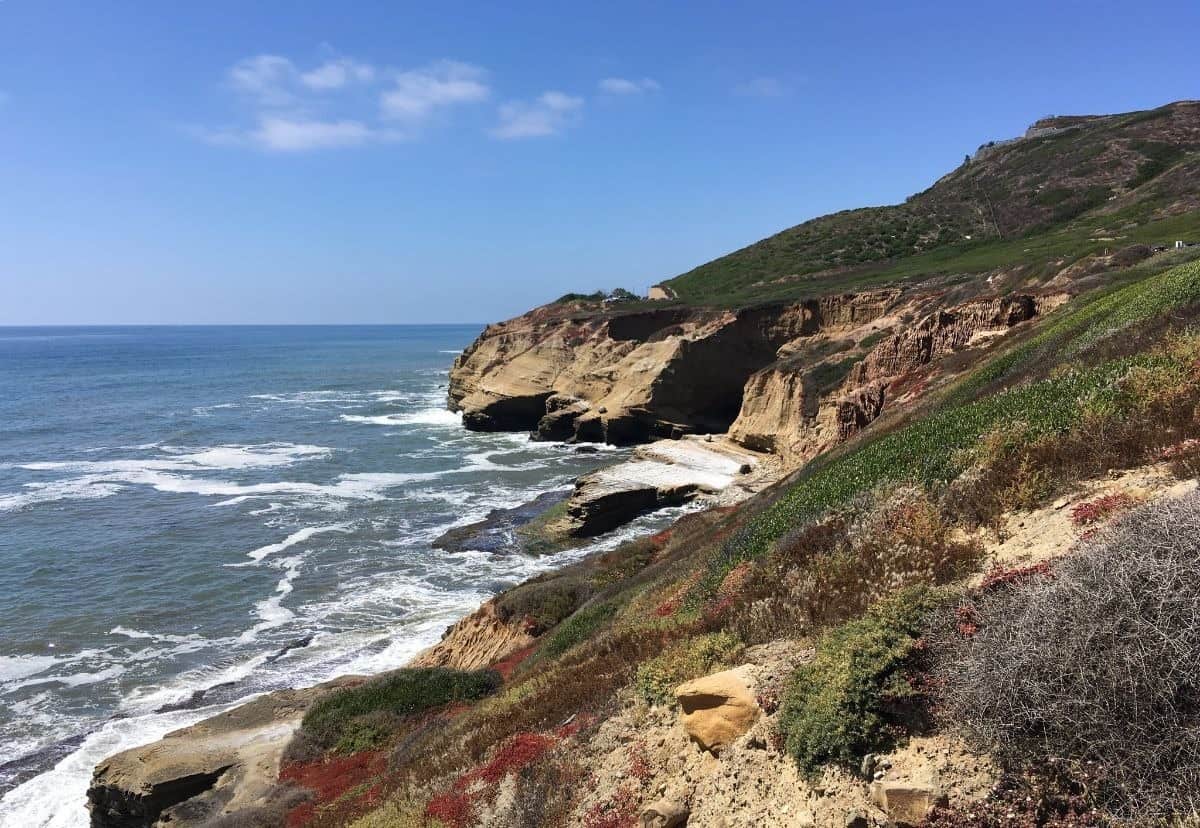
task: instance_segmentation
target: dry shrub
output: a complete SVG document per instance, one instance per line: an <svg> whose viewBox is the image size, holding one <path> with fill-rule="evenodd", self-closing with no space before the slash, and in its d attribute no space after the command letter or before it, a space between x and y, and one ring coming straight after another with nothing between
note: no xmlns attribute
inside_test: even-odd
<svg viewBox="0 0 1200 828"><path fill-rule="evenodd" d="M547 760L526 766L517 776L512 808L498 821L506 828L538 828L542 826L571 825L570 814L585 778L586 774L582 766L571 758L558 754L552 754Z"/></svg>
<svg viewBox="0 0 1200 828"><path fill-rule="evenodd" d="M901 485L863 497L844 512L817 523L808 524L785 536L746 588L747 600L730 618L730 628L748 643L805 635L816 629L860 615L874 602L898 590L918 584L939 584L949 582L978 567L983 553L976 541L957 537L954 526L922 487Z"/></svg>
<svg viewBox="0 0 1200 828"><path fill-rule="evenodd" d="M1089 828L1103 824L1101 817L1088 803L1083 793L1086 787L1074 781L1051 775L1021 777L1010 775L1003 777L990 795L981 801L936 807L927 818L924 828Z"/></svg>
<svg viewBox="0 0 1200 828"><path fill-rule="evenodd" d="M961 729L980 749L992 751L1014 769L1056 766L1077 779L1086 777L1095 802L1120 817L1153 818L1190 812L1200 805L1200 612L1200 494L1149 504L1099 531L1090 543L1055 564L1050 577L1021 578L967 598L976 629L968 635L958 633L954 616L942 617L929 634L945 720Z"/></svg>

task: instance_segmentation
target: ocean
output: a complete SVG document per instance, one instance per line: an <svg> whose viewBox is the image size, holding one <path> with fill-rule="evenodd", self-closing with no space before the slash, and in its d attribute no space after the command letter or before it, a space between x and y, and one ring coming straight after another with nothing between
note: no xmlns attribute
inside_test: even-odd
<svg viewBox="0 0 1200 828"><path fill-rule="evenodd" d="M551 557L435 550L430 543L446 529L479 519L494 507L513 507L624 455L616 449L584 454L565 444L531 442L526 435L469 433L445 406L447 374L455 355L477 335L480 326L350 326L342 327L184 327L0 328L0 826L86 826L85 793L94 763L117 751L145 743L264 691L397 667L440 637L446 627L500 589L667 522L677 511L648 516L586 546Z"/></svg>

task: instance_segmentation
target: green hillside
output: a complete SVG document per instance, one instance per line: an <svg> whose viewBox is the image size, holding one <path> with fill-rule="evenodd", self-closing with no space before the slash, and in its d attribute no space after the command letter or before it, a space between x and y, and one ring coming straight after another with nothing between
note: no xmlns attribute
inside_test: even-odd
<svg viewBox="0 0 1200 828"><path fill-rule="evenodd" d="M1196 210L1200 205L1200 103L1189 100L1146 111L1105 116L1043 119L1030 128L1029 137L988 145L928 189L898 205L845 211L807 221L664 282L683 302L725 304L824 292L877 282L943 274L978 273L1013 264L1044 265L1138 243L1157 243L1200 236Z"/></svg>

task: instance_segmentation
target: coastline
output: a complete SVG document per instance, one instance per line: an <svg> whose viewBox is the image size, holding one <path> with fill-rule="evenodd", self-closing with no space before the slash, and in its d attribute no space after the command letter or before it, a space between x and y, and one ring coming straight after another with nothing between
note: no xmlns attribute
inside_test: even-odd
<svg viewBox="0 0 1200 828"><path fill-rule="evenodd" d="M250 808L279 794L280 786L267 776L276 775L306 707L326 689L355 684L400 668L436 666L475 670L495 664L533 641L520 630L520 620L499 621L494 615L495 602L529 580L487 596L478 605L451 618L430 619L417 635L406 636L395 652L404 659L374 672L359 674L334 671L314 684L253 695L216 708L188 711L165 728L124 738L114 733L93 746L108 751L98 758L85 797L103 806L121 802L124 808L136 790L157 808L180 804L169 799L181 792L236 803L239 808ZM542 574L556 574L575 566L586 567L620 545L647 538L672 527L681 516L710 508L730 506L780 479L781 465L766 461L755 471L739 469L701 490L691 491L686 499L642 511L620 525L577 545L534 557ZM658 456L655 485L692 484L697 468L681 463L673 480L666 457L684 458L669 449ZM645 453L612 463L587 476L622 477L621 468L645 466L657 443L676 444L667 439L647 444ZM179 779L207 778L210 784L195 791L179 786ZM75 773L97 750L80 750L89 758L80 757L67 770ZM701 458L717 456L716 449L695 447ZM230 725L227 721L249 718L250 724ZM710 475L714 472L702 462L701 473ZM114 722L115 732L124 729L119 722ZM261 714L265 704L273 713ZM522 554L492 551L486 554Z"/></svg>
<svg viewBox="0 0 1200 828"><path fill-rule="evenodd" d="M984 347L1004 331L1056 307L1062 295L968 299L945 307L945 295L882 290L772 306L742 313L685 312L614 314L591 320L590 344L582 350L573 338L577 320L558 311L546 318L542 309L486 330L457 357L449 373L449 409L462 414L462 426L472 432L532 433L553 445L576 444L639 445L627 459L577 479L562 521L555 527L562 536L580 539L609 530L604 546L588 543L537 559L540 572L560 570L640 535L649 515L663 519L710 506L730 506L765 489L813 457L855 435L883 413L923 392L927 384L910 379L939 357L965 348ZM490 618L491 602L501 594L479 596L475 608L462 607L440 638L405 636L405 659L392 661L386 670L406 664L485 668L529 644L517 629L522 618ZM155 788L145 756L164 750L175 758L188 752L160 741L113 756L99 766L91 790L120 790L104 801L119 813L131 790ZM236 774L199 796L211 799L218 788L229 787L222 796L237 796ZM106 784L114 764L139 771L116 770L120 783ZM729 350L748 335L753 339L749 350ZM173 761L174 773L188 770L188 763ZM896 394L897 381L910 382L909 390ZM221 767L241 767L237 755ZM241 733L242 742L256 742L254 734ZM202 744L194 758L208 761ZM902 326L917 313L920 322ZM203 763L191 776L206 774Z"/></svg>
<svg viewBox="0 0 1200 828"><path fill-rule="evenodd" d="M470 618L502 592L480 594L480 601L427 618L401 638L395 639L366 672L332 664L323 674L292 689L261 691L212 703L204 698L167 705L141 715L119 716L65 743L58 752L48 748L40 765L31 769L4 797L0 818L9 813L36 820L30 824L55 828L73 828L86 822L87 791L97 765L110 757L160 743L163 738L223 718L263 699L345 679L348 675L371 676L413 664L442 641L447 631ZM623 543L659 532L680 516L704 507L699 503L677 505L646 513L629 523L572 547L548 555L530 556L529 577L558 570L591 557L602 555ZM229 691L240 675L248 675L255 665L249 663L229 669L227 678L216 680L210 689ZM75 791L69 798L79 804L74 817L57 810L55 803L63 798L64 791Z"/></svg>

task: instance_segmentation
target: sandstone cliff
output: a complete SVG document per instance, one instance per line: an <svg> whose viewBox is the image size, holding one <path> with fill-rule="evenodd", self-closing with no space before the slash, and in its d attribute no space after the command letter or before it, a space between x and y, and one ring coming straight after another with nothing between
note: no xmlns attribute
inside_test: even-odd
<svg viewBox="0 0 1200 828"><path fill-rule="evenodd" d="M530 430L543 439L597 441L626 444L693 433L723 433L750 450L777 454L788 466L801 463L865 427L896 401L912 395L922 384L904 382L938 359L980 343L1060 304L1066 297L1020 294L949 303L938 293L908 295L894 288L728 311L680 308L590 315L581 307L545 307L488 328L456 361L450 376L449 407L463 412L466 427L479 430Z"/></svg>
<svg viewBox="0 0 1200 828"><path fill-rule="evenodd" d="M549 306L489 327L456 361L450 375L449 406L463 413L466 427L478 430L533 430L546 439L574 439L625 444L689 433L724 432L739 414L747 377L778 359L781 351L800 340L854 329L885 315L901 294L895 289L834 296L730 311L678 308L605 315Z"/></svg>
<svg viewBox="0 0 1200 828"><path fill-rule="evenodd" d="M910 314L923 310L926 314L913 323L897 322L894 333L872 335L855 348L823 359L818 349L807 347L755 373L747 379L741 411L729 430L730 438L750 448L777 453L787 463L795 465L852 436L879 416L885 407L918 393L923 384L917 374L936 360L985 341L1050 310L1065 301L1065 295L1035 296L1026 293L976 300L940 308L937 297L909 300L904 309Z"/></svg>

